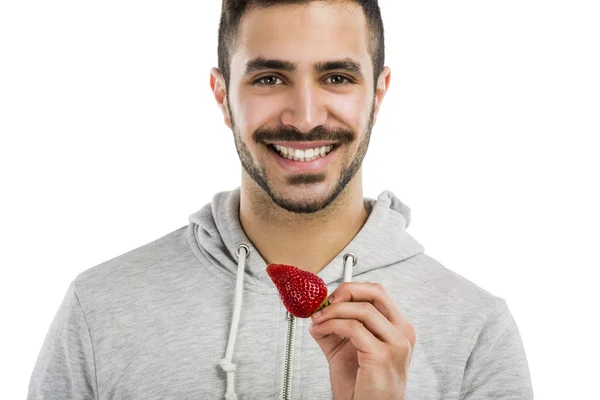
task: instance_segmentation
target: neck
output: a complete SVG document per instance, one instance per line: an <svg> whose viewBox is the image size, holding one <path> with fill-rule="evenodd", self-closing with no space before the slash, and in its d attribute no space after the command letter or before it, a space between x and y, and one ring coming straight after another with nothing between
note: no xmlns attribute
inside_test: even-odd
<svg viewBox="0 0 600 400"><path fill-rule="evenodd" d="M361 170L359 169L353 179L339 196L326 208L311 214L298 214L289 212L281 208L248 176L243 172L240 196L240 222L246 234L267 264L273 263L293 265L307 271L318 273L347 246L360 230L369 216L364 206Z"/></svg>

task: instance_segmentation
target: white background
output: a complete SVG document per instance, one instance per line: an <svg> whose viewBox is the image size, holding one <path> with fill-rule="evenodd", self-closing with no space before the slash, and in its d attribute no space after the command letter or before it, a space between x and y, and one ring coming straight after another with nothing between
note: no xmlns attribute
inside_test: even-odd
<svg viewBox="0 0 600 400"><path fill-rule="evenodd" d="M386 30L387 61L393 76L364 164L365 195L372 198L388 188L414 212L409 232L425 246L427 254L487 290L506 299L520 329L525 344L537 399L589 399L597 395L599 344L597 280L600 214L598 136L600 132L600 17L598 1L504 1L380 1ZM3 1L0 6L0 171L1 177L0 274L0 370L2 399L23 399L41 344L69 284L78 273L186 225L188 215L200 209L217 192L238 186L241 169L230 130L225 127L209 90L209 69L217 64L216 49L220 1Z"/></svg>

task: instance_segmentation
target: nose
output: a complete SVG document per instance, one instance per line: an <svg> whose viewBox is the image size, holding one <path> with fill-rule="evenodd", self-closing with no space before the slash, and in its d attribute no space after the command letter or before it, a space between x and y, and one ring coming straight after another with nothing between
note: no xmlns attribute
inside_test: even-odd
<svg viewBox="0 0 600 400"><path fill-rule="evenodd" d="M306 81L300 82L291 88L289 97L287 100L287 104L281 116L281 123L285 126L292 127L301 132L305 133L318 126L324 126L327 121L327 112L323 96L320 92L320 88L313 82L307 79Z"/></svg>

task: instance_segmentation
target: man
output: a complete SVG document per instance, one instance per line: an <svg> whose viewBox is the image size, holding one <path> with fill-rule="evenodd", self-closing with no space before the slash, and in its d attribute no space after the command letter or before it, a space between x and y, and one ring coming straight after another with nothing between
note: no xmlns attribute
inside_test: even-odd
<svg viewBox="0 0 600 400"><path fill-rule="evenodd" d="M243 168L240 188L216 194L212 202L191 216L189 224L151 243L83 272L73 281L46 338L29 386L29 399L269 399L529 399L533 398L527 362L519 332L505 301L448 270L424 253L424 248L406 232L411 210L387 190L375 200L363 198L361 166L374 124L390 82L390 69L384 66L383 28L377 1L256 1L224 0L219 35L219 69L211 70L210 85L226 124L232 131ZM320 275L332 291L332 304L308 319L298 319L287 314L265 269L269 263L290 264Z"/></svg>

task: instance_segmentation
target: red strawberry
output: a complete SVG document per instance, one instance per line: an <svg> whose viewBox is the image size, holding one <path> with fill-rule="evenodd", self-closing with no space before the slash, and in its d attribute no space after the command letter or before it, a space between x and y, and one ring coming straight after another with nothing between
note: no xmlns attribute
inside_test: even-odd
<svg viewBox="0 0 600 400"><path fill-rule="evenodd" d="M266 269L268 274L277 288L284 305L289 312L293 315L300 318L308 318L314 313L330 304L327 297L327 287L324 281L318 276L310 272L302 270L294 266L281 264L269 264Z"/></svg>

